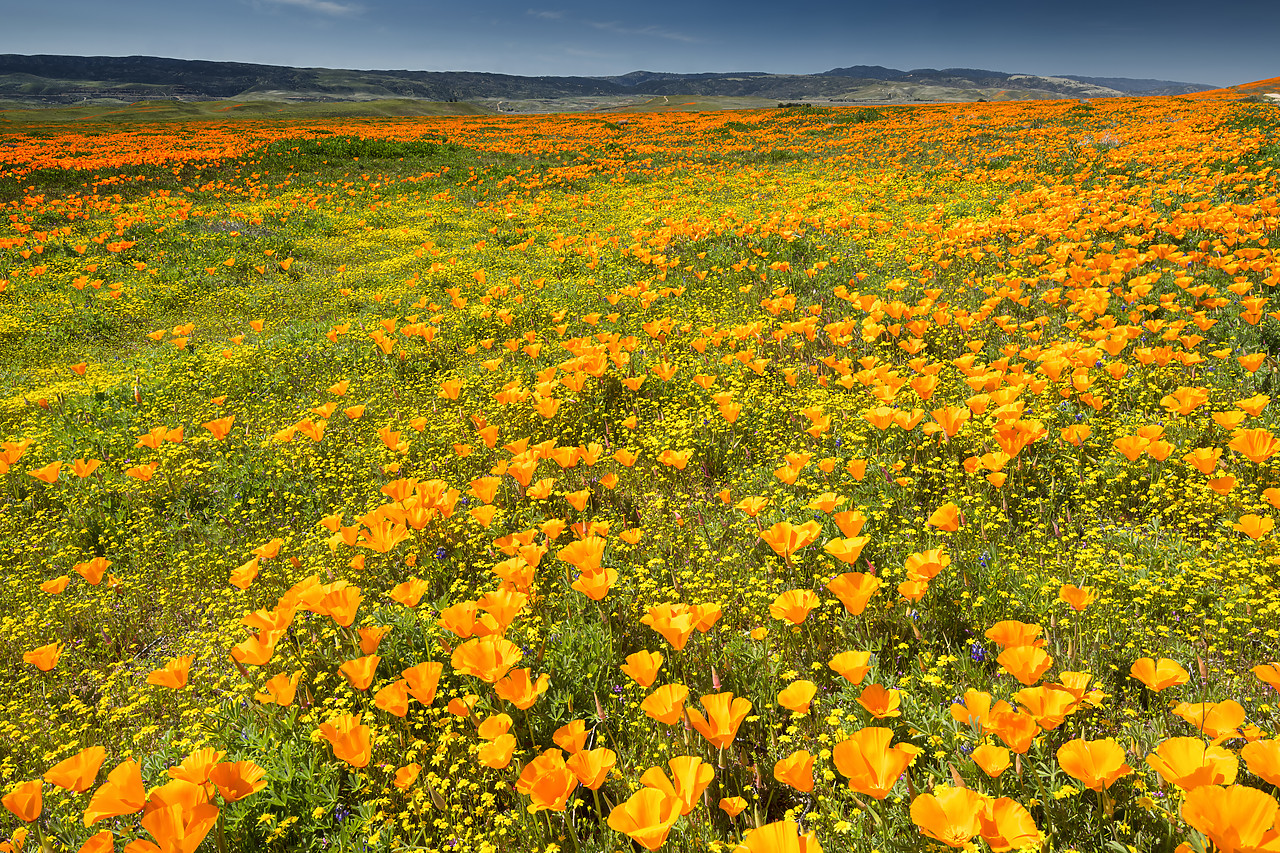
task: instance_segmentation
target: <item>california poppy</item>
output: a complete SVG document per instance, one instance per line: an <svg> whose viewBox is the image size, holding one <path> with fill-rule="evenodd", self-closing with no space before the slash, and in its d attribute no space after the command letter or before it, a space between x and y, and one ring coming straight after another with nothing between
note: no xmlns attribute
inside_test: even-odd
<svg viewBox="0 0 1280 853"><path fill-rule="evenodd" d="M910 812L912 821L923 835L954 848L964 848L980 832L982 819L987 807L987 798L977 792L961 787L938 786L930 793L919 794L911 803Z"/></svg>
<svg viewBox="0 0 1280 853"><path fill-rule="evenodd" d="M566 765L562 752L555 747L548 749L528 763L524 768L515 785L515 790L530 797L530 811L547 810L564 811L569 797L578 784L578 779Z"/></svg>
<svg viewBox="0 0 1280 853"><path fill-rule="evenodd" d="M39 779L35 779L20 784L0 800L4 807L20 820L29 823L38 819L42 811L42 800L43 782Z"/></svg>
<svg viewBox="0 0 1280 853"><path fill-rule="evenodd" d="M43 777L45 781L70 791L83 792L91 788L107 752L102 746L92 746L83 749L75 755L60 762L47 770Z"/></svg>
<svg viewBox="0 0 1280 853"><path fill-rule="evenodd" d="M620 804L610 812L607 821L609 827L615 831L626 835L646 850L655 851L664 844L671 828L681 815L682 800L659 789L644 787Z"/></svg>
<svg viewBox="0 0 1280 853"><path fill-rule="evenodd" d="M173 689L183 689L187 684L189 671L193 658L190 654L169 660L164 668L152 671L145 680L148 684L166 687Z"/></svg>
<svg viewBox="0 0 1280 853"><path fill-rule="evenodd" d="M814 785L813 770L815 757L803 749L792 753L775 764L773 774L775 779L803 793L812 792Z"/></svg>
<svg viewBox="0 0 1280 853"><path fill-rule="evenodd" d="M257 792L266 786L265 770L252 761L239 761L241 762L220 763L210 771L209 778L216 786L224 801L233 802Z"/></svg>
<svg viewBox="0 0 1280 853"><path fill-rule="evenodd" d="M660 767L651 767L642 774L640 781L641 786L659 789L668 795L677 798L681 803L681 814L686 815L692 811L702 794L714 777L714 768L698 757L688 756L677 756L667 763L672 775L669 779Z"/></svg>
<svg viewBox="0 0 1280 853"><path fill-rule="evenodd" d="M663 663L663 656L658 652L640 651L628 656L625 663L619 669L643 687L647 688L652 685Z"/></svg>
<svg viewBox="0 0 1280 853"><path fill-rule="evenodd" d="M1176 662L1167 658L1163 658L1157 661L1146 657L1138 659L1131 667L1130 675L1141 682L1150 689L1158 692L1172 686L1178 686L1187 682L1190 676L1186 669Z"/></svg>
<svg viewBox="0 0 1280 853"><path fill-rule="evenodd" d="M1124 761L1124 749L1115 740L1105 739L1090 741L1078 738L1067 742L1058 748L1056 755L1060 768L1090 789L1100 791L1111 786L1117 779L1134 771Z"/></svg>
<svg viewBox="0 0 1280 853"><path fill-rule="evenodd" d="M332 718L318 727L317 732L331 744L336 758L356 768L362 768L368 765L371 754L371 730L369 726L361 724L361 715L342 714Z"/></svg>
<svg viewBox="0 0 1280 853"><path fill-rule="evenodd" d="M868 727L853 733L851 737L837 744L832 751L832 759L838 771L847 778L851 789L882 801L896 784L899 778L921 750L909 744L890 745L893 735L892 730L886 728Z"/></svg>
<svg viewBox="0 0 1280 853"><path fill-rule="evenodd" d="M617 754L605 747L591 750L581 750L574 752L566 762L566 766L574 773L580 784L591 790L598 790L615 766L617 759Z"/></svg>
<svg viewBox="0 0 1280 853"><path fill-rule="evenodd" d="M680 720L684 712L684 706L689 694L689 690L684 684L669 684L660 687L642 701L640 707L648 716L657 721L671 726Z"/></svg>
<svg viewBox="0 0 1280 853"><path fill-rule="evenodd" d="M739 726L751 710L752 704L749 700L739 697L735 698L729 691L717 694L702 696L700 701L706 711L706 717L692 707L687 710L690 723L713 746L720 749L727 747L736 736Z"/></svg>
<svg viewBox="0 0 1280 853"><path fill-rule="evenodd" d="M1238 760L1234 754L1218 746L1208 746L1199 738L1179 737L1166 739L1159 744L1154 752L1146 757L1146 763L1155 770L1168 782L1186 791L1205 785L1229 785L1235 783L1238 767ZM1257 772L1250 767L1251 772Z"/></svg>
<svg viewBox="0 0 1280 853"><path fill-rule="evenodd" d="M50 671L57 666L63 650L63 643L54 642L24 653L23 660L40 670L46 672Z"/></svg>
<svg viewBox="0 0 1280 853"><path fill-rule="evenodd" d="M143 783L139 764L132 760L125 760L109 773L105 782L95 792L84 812L84 823L87 828L100 820L112 817L133 814L141 810L146 802L146 790Z"/></svg>

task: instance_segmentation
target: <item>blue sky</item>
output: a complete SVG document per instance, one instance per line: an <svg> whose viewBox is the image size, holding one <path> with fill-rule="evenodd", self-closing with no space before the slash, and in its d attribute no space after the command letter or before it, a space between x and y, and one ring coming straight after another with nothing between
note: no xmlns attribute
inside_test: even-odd
<svg viewBox="0 0 1280 853"><path fill-rule="evenodd" d="M1140 77L1224 85L1280 75L1280 3L1275 0L1223 0L1219 2L1094 0L1048 4L1035 0L999 0L890 2L795 0L789 3L652 0L646 4L542 0L476 0L472 3L395 0L75 0L0 0L0 53L158 56L341 68L487 71L527 75L612 75L640 69L684 72L745 70L806 74L857 64L910 68L970 67L1024 73Z"/></svg>

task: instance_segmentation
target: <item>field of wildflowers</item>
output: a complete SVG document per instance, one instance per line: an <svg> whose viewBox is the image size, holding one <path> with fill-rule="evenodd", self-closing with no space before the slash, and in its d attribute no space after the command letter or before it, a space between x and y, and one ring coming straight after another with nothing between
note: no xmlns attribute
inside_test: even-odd
<svg viewBox="0 0 1280 853"><path fill-rule="evenodd" d="M529 850L918 851L922 849L1247 852L1280 848L1280 588L1280 440L1273 401L1279 369L1280 111L1212 97L1127 100L667 114L10 125L0 143L0 579L0 851Z"/></svg>

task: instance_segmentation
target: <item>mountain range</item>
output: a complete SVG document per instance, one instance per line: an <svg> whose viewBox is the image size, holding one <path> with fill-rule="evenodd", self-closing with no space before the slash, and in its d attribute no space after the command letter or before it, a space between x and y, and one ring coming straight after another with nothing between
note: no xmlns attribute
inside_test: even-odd
<svg viewBox="0 0 1280 853"><path fill-rule="evenodd" d="M813 74L780 74L761 72L694 73L688 74L642 71L610 77L524 76L486 73L311 68L138 56L120 57L0 54L0 100L15 106L48 106L80 103L167 100L359 101L392 98L444 101L506 102L508 111L521 101L676 96L726 97L864 103L1081 98L1182 94L1211 90L1213 86L1174 81L1065 75L1042 76L963 68L902 70L878 66L856 65Z"/></svg>

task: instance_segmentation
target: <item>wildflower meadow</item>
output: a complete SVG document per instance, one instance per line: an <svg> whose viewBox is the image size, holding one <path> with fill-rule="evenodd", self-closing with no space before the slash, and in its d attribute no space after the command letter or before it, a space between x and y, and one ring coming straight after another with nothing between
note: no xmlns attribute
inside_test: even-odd
<svg viewBox="0 0 1280 853"><path fill-rule="evenodd" d="M241 117L64 121L0 112L0 797L0 851L868 851L1251 851L1280 849L1280 544L1274 524L1280 505L1280 328L1280 107L1211 96L864 108L411 118Z"/></svg>

